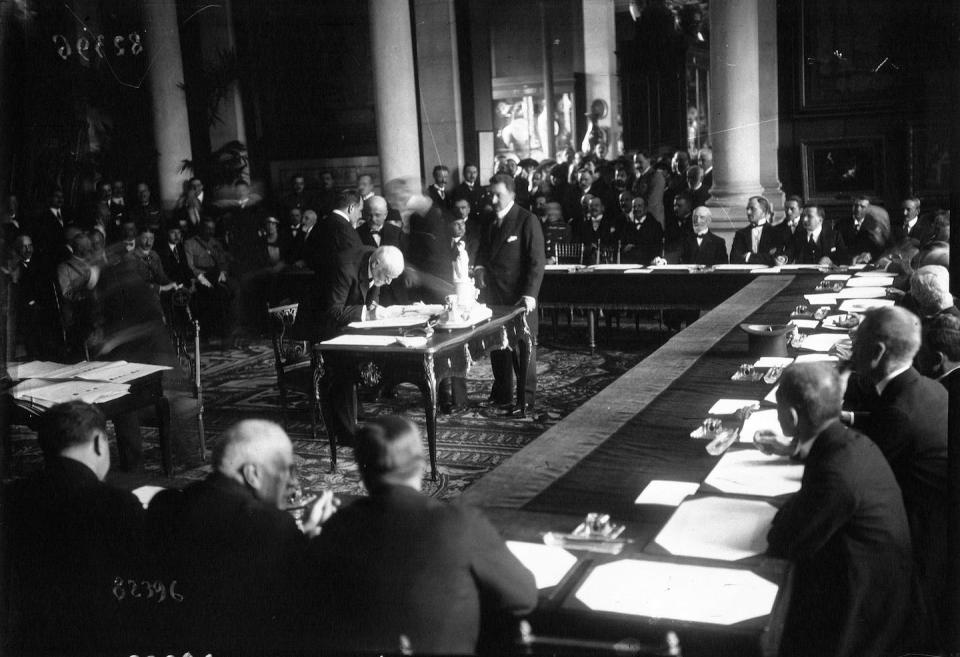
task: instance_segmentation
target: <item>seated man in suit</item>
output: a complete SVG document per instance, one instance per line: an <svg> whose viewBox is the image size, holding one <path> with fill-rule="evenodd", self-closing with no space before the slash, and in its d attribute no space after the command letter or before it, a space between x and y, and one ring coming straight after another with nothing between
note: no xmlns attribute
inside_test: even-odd
<svg viewBox="0 0 960 657"><path fill-rule="evenodd" d="M573 241L571 237L572 230L569 224L564 218L561 202L551 201L546 204L545 214L541 221L541 227L543 232L545 249L548 264L557 264L559 260L557 252L557 245L569 243Z"/></svg>
<svg viewBox="0 0 960 657"><path fill-rule="evenodd" d="M116 581L141 580L143 507L134 495L104 483L111 461L105 416L97 407L78 401L53 406L41 417L38 438L45 462L44 468L29 478L15 481L5 490L2 531L4 564L2 585L4 631L0 645L8 655L69 655L128 654L149 648L130 629L126 612L130 601L120 601Z"/></svg>
<svg viewBox="0 0 960 657"><path fill-rule="evenodd" d="M950 273L947 268L939 265L927 265L920 267L910 278L910 291L903 301L902 305L920 316L922 324L926 325L936 317L945 314L960 318L960 311L955 304L954 298L950 290Z"/></svg>
<svg viewBox="0 0 960 657"><path fill-rule="evenodd" d="M630 211L624 215L623 234L623 261L644 265L648 265L657 257L661 255L663 247L663 229L655 217L648 213L645 199L641 196L632 197Z"/></svg>
<svg viewBox="0 0 960 657"><path fill-rule="evenodd" d="M284 508L297 483L296 464L291 441L280 426L264 420L244 420L228 428L217 442L212 459L213 473L181 490L169 489L155 495L147 512L147 537L154 547L161 580L175 582L181 602L165 607L157 606L153 620L157 625L162 645L183 646L183 650L231 654L277 652L282 654L303 641L299 636L306 567L307 536L316 535L320 523L333 511L332 495L326 492L305 512L302 531Z"/></svg>
<svg viewBox="0 0 960 657"><path fill-rule="evenodd" d="M836 368L830 363L793 364L784 371L777 394L777 414L783 432L794 439L778 450L806 463L800 491L788 500L775 517L768 535L768 553L795 561L795 585L782 640L781 655L813 657L900 654L898 641L908 615L910 598L911 550L910 532L899 487L890 468L876 444L840 423L842 388Z"/></svg>
<svg viewBox="0 0 960 657"><path fill-rule="evenodd" d="M912 197L904 200L902 204L903 218L893 229L893 235L894 241L899 242L906 238L916 239L922 247L935 239L936 235L936 227L929 216L920 216L920 198Z"/></svg>
<svg viewBox="0 0 960 657"><path fill-rule="evenodd" d="M793 233L791 241L788 243L786 256L789 262L799 264L824 265L828 266L841 263L846 261L846 253L842 238L829 227L823 224L823 209L818 206L806 206L801 214L802 229Z"/></svg>
<svg viewBox="0 0 960 657"><path fill-rule="evenodd" d="M580 225L579 240L584 246L584 264L600 264L604 260L601 254L608 249L615 249L620 238L620 228L616 213L608 212L603 200L598 196L590 196L587 214ZM614 257L611 261L616 261Z"/></svg>
<svg viewBox="0 0 960 657"><path fill-rule="evenodd" d="M746 214L750 225L735 231L730 256L731 262L738 264L742 263L755 264L759 266L770 266L774 264L774 258L784 250L784 236L782 231L770 224L773 214L769 201L761 196L753 196L748 201L746 208Z"/></svg>
<svg viewBox="0 0 960 657"><path fill-rule="evenodd" d="M692 224L692 212L695 208L692 203L692 198L688 192L682 191L672 197L671 205L673 211L666 216L664 228L664 256L668 262L675 263L679 261L683 245L687 237L692 236L694 232ZM726 249L724 245L724 255L726 259Z"/></svg>
<svg viewBox="0 0 960 657"><path fill-rule="evenodd" d="M693 233L685 236L682 242L680 260L682 264L696 264L708 266L728 263L726 247L724 240L710 231L710 226L712 222L712 214L708 207L700 206L693 211L692 220Z"/></svg>
<svg viewBox="0 0 960 657"><path fill-rule="evenodd" d="M471 507L450 505L420 493L424 463L420 431L408 420L394 416L381 417L357 431L355 455L368 496L336 512L310 546L313 570L321 576L315 608L320 621L318 643L321 648L354 653L396 652L402 649L421 654L472 654L477 650L481 615L516 617L534 610L538 595L531 573L512 555L490 523Z"/></svg>
<svg viewBox="0 0 960 657"><path fill-rule="evenodd" d="M947 563L947 430L948 396L943 386L919 374L911 365L921 345L921 325L917 316L900 307L885 307L866 311L854 338L851 362L855 374L850 377L846 393L844 419L875 442L887 458L900 486L911 525L914 550L921 584L927 601L927 608L936 612L944 609L944 586Z"/></svg>
<svg viewBox="0 0 960 657"><path fill-rule="evenodd" d="M861 196L854 199L851 215L846 217L835 223L834 228L844 242L848 252L848 257L853 264L868 263L875 261L885 249L886 241L889 236L889 217L886 217L886 235L884 235L883 217L886 213L873 213L869 198Z"/></svg>

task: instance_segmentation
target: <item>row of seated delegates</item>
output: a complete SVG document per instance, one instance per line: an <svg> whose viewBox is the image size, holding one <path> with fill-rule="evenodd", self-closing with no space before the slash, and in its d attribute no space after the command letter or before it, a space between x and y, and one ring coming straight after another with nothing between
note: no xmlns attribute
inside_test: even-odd
<svg viewBox="0 0 960 657"><path fill-rule="evenodd" d="M361 476L369 495L343 505L326 491L305 510L299 524L285 508L299 481L291 441L281 427L264 420L245 420L227 429L214 448L212 473L205 480L156 494L145 513L136 496L103 482L111 465L105 418L96 407L77 401L51 408L41 420L39 439L46 461L42 471L7 485L2 517L3 653L27 655L165 654L281 654L336 650L377 653L411 651L427 654L470 654L477 650L482 618L515 619L536 607L537 593L532 574L511 554L497 532L478 511L437 501L419 492L425 465L419 429L404 418L385 416L357 432L356 454Z"/></svg>

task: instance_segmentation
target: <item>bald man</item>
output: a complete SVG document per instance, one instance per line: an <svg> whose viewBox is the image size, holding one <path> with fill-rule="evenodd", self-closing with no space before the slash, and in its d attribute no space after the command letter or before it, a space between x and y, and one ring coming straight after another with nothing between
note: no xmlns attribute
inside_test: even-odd
<svg viewBox="0 0 960 657"><path fill-rule="evenodd" d="M794 438L784 451L805 464L800 490L784 504L774 519L768 535L769 553L795 561L795 584L783 635L781 656L842 657L897 654L899 636L907 620L910 598L911 538L903 502L893 474L876 443L841 424L842 385L834 365L827 363L794 364L784 371L777 393L777 414L783 433Z"/></svg>
<svg viewBox="0 0 960 657"><path fill-rule="evenodd" d="M386 201L382 196L374 195L365 201L365 208L368 212L367 221L358 227L357 232L363 245L375 248L382 246L393 246L401 248L402 230L392 223L386 222L390 210Z"/></svg>
<svg viewBox="0 0 960 657"><path fill-rule="evenodd" d="M864 316L855 335L851 362L854 372L847 385L845 420L872 439L886 456L901 488L911 525L915 557L929 610L942 610L947 559L947 436L948 396L945 388L937 382L922 376L913 368L912 363L921 345L921 322L916 315L899 306L869 310Z"/></svg>
<svg viewBox="0 0 960 657"><path fill-rule="evenodd" d="M181 603L157 607L158 620L167 623L167 645L193 651L232 654L247 650L254 652L267 649L283 652L293 645L302 592L308 534L314 534L330 507L331 495L325 495L307 511L302 532L291 515L283 510L297 480L295 460L291 441L281 427L266 420L244 420L225 430L213 451L213 472L205 479L181 490L163 490L151 502L147 516L148 538L156 549L161 578L166 582L176 581Z"/></svg>

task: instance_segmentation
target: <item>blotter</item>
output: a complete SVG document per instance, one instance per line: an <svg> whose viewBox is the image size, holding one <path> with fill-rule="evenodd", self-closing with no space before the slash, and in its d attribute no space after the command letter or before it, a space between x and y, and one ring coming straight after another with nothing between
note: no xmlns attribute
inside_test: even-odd
<svg viewBox="0 0 960 657"><path fill-rule="evenodd" d="M635 500L635 504L643 504L673 506L678 506L686 497L695 493L699 488L699 483L661 480L654 480L649 483Z"/></svg>
<svg viewBox="0 0 960 657"><path fill-rule="evenodd" d="M671 554L675 555L732 561L763 554L767 548L766 535L777 509L766 501L710 496L685 501L677 509L655 539L655 543Z"/></svg>
<svg viewBox="0 0 960 657"><path fill-rule="evenodd" d="M577 557L563 548L535 543L512 541L506 541L507 547L520 562L534 575L537 588L542 589L556 586L577 562Z"/></svg>
<svg viewBox="0 0 960 657"><path fill-rule="evenodd" d="M725 493L772 497L794 493L800 489L803 472L803 465L792 461L785 457L766 455L755 449L746 449L725 453L704 481L705 484Z"/></svg>
<svg viewBox="0 0 960 657"><path fill-rule="evenodd" d="M595 611L695 622L726 626L770 614L778 592L778 586L748 570L689 565L638 559L625 559L597 566L587 577L574 595L582 604Z"/></svg>

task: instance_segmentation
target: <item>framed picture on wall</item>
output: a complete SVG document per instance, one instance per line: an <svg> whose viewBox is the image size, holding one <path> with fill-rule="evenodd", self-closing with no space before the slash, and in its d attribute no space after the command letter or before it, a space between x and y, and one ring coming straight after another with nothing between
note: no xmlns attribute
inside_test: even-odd
<svg viewBox="0 0 960 657"><path fill-rule="evenodd" d="M826 140L802 141L802 159L803 193L808 202L826 204L841 203L856 195L863 194L874 198L884 195L884 145L882 136Z"/></svg>
<svg viewBox="0 0 960 657"><path fill-rule="evenodd" d="M909 170L910 191L918 195L925 200L937 200L944 203L949 195L950 168L949 143L943 136L949 134L949 126L929 126L912 127L908 131L909 149L911 160Z"/></svg>

